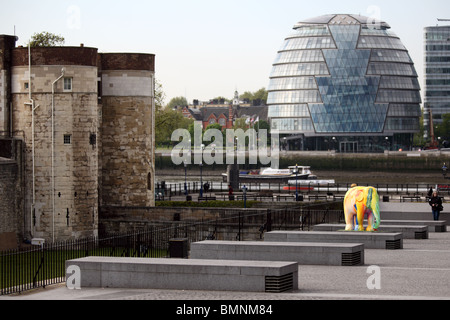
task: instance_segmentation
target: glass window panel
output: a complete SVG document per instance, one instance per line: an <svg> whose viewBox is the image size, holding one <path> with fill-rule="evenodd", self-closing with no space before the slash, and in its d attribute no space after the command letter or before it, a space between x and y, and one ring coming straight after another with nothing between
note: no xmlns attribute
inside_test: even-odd
<svg viewBox="0 0 450 320"><path fill-rule="evenodd" d="M450 74L450 68L427 68L426 71L427 74Z"/></svg>
<svg viewBox="0 0 450 320"><path fill-rule="evenodd" d="M361 30L361 35L365 35L365 36L369 35L370 36L380 36L397 37L397 35L395 33L388 29L376 29L364 27Z"/></svg>
<svg viewBox="0 0 450 320"><path fill-rule="evenodd" d="M295 64L291 64L275 65L272 70L271 77L281 77L291 76L314 75L329 75L327 67L325 63L297 63Z"/></svg>
<svg viewBox="0 0 450 320"><path fill-rule="evenodd" d="M298 50L294 51L286 51L278 53L277 57L274 64L293 63L306 62L323 62L324 60L321 50Z"/></svg>
<svg viewBox="0 0 450 320"><path fill-rule="evenodd" d="M361 36L358 43L358 49L370 48L390 49L394 49L407 50L398 38L383 37L379 37Z"/></svg>
<svg viewBox="0 0 450 320"><path fill-rule="evenodd" d="M427 79L426 82L427 85L434 86L434 85L439 86L449 86L450 84L450 79Z"/></svg>
<svg viewBox="0 0 450 320"><path fill-rule="evenodd" d="M314 130L313 125L310 118L292 118L290 119L272 119L271 122L272 129L276 129L281 131L282 132L289 132L289 131L298 133L299 132L314 132Z"/></svg>
<svg viewBox="0 0 450 320"><path fill-rule="evenodd" d="M380 84L380 88L387 89L411 89L420 90L420 86L418 81L417 78L405 77L391 77L383 76L381 79Z"/></svg>
<svg viewBox="0 0 450 320"><path fill-rule="evenodd" d="M390 104L389 109L388 116L393 117L419 117L421 116L421 112L420 105L418 104Z"/></svg>
<svg viewBox="0 0 450 320"><path fill-rule="evenodd" d="M419 131L419 119L417 118L387 118L386 123L386 128L384 129L391 131Z"/></svg>
<svg viewBox="0 0 450 320"><path fill-rule="evenodd" d="M268 117L270 118L285 117L309 117L309 110L307 105L305 104L301 104L299 105L274 105L270 106L268 112Z"/></svg>
<svg viewBox="0 0 450 320"><path fill-rule="evenodd" d="M371 61L378 62L399 62L412 63L412 60L409 55L406 51L393 50L374 49L372 52L371 57Z"/></svg>
<svg viewBox="0 0 450 320"><path fill-rule="evenodd" d="M367 75L391 75L408 76L417 77L417 74L413 65L411 64L389 63L370 63L368 68Z"/></svg>
<svg viewBox="0 0 450 320"><path fill-rule="evenodd" d="M310 49L325 49L336 48L334 43L331 37L317 37L311 38L305 37L307 38L297 38L287 39L280 50L281 51L291 50Z"/></svg>
<svg viewBox="0 0 450 320"><path fill-rule="evenodd" d="M421 97L419 92L418 91L406 90L386 90L382 89L384 90L379 90L379 92L377 98L377 103L389 103L389 102L393 103L397 102L402 103L421 103Z"/></svg>
<svg viewBox="0 0 450 320"><path fill-rule="evenodd" d="M281 78L275 78L271 79L268 87L268 91L286 90L305 89L317 89L317 85L314 76L310 76L308 77L303 77Z"/></svg>
<svg viewBox="0 0 450 320"><path fill-rule="evenodd" d="M268 99L267 103L270 104L298 103L321 103L320 93L316 90L300 90L298 91L293 91L271 92L268 95Z"/></svg>
<svg viewBox="0 0 450 320"><path fill-rule="evenodd" d="M427 57L426 58L426 62L435 63L446 63L450 62L450 56L429 56Z"/></svg>
<svg viewBox="0 0 450 320"><path fill-rule="evenodd" d="M288 36L288 38L299 37L318 36L322 36L329 35L330 33L327 26L305 26L295 30L292 34Z"/></svg>

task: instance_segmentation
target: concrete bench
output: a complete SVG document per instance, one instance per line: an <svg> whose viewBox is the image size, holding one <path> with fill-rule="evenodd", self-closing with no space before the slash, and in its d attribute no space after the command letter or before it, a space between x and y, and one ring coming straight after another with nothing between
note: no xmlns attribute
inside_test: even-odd
<svg viewBox="0 0 450 320"><path fill-rule="evenodd" d="M245 241L241 242L227 241L201 241L203 242L192 243L190 255L191 259L208 259L231 260L279 261L294 261L303 265L322 265L351 266L364 265L364 244L310 243L269 242L259 242Z"/></svg>
<svg viewBox="0 0 450 320"><path fill-rule="evenodd" d="M366 233L360 232L312 231L274 231L265 233L264 238L265 241L278 242L319 242L342 243L364 243L364 248L371 249L386 249L390 250L403 249L403 237L401 233Z"/></svg>
<svg viewBox="0 0 450 320"><path fill-rule="evenodd" d="M69 266L79 266L80 272L81 288L93 287L97 288L108 287L113 288L146 289L200 290L219 291L268 292L284 292L298 289L298 264L291 262L243 261L198 260L182 259L120 258L116 257L88 257L79 259L66 261L66 271Z"/></svg>
<svg viewBox="0 0 450 320"><path fill-rule="evenodd" d="M377 232L384 233L382 232L395 233L403 233L403 239L428 239L428 227L424 226L416 225L418 226L410 225L385 225L381 224ZM313 231L344 231L346 226L343 224L320 224L313 226Z"/></svg>
<svg viewBox="0 0 450 320"><path fill-rule="evenodd" d="M422 225L428 226L428 231L431 232L447 232L447 221L443 221L423 220L381 220L381 225L385 225L383 224L390 225L419 225L424 226Z"/></svg>

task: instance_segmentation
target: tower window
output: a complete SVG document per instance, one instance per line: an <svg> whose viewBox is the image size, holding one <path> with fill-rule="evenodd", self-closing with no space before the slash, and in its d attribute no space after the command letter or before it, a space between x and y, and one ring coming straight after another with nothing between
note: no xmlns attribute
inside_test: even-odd
<svg viewBox="0 0 450 320"><path fill-rule="evenodd" d="M69 134L65 134L63 140L64 138L64 144L66 145L70 145L71 143L71 135Z"/></svg>
<svg viewBox="0 0 450 320"><path fill-rule="evenodd" d="M64 78L64 91L72 91L72 78Z"/></svg>

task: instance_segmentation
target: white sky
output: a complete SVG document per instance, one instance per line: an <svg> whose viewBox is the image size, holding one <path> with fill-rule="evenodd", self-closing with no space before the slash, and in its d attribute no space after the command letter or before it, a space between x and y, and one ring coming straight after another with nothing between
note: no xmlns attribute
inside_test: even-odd
<svg viewBox="0 0 450 320"><path fill-rule="evenodd" d="M162 84L167 97L165 103L175 96L186 96L191 103L193 99L206 100L221 96L231 99L236 89L240 92L257 90L268 85L273 62L278 50L294 25L301 20L330 13L345 13L379 17L391 25L392 29L400 38L409 51L423 85L423 27L437 25L437 18L450 18L450 0L356 0L317 0L166 0L162 1L124 0L24 0L20 1L0 0L0 34L16 34L19 38L18 45L26 45L33 33L45 31L65 36L67 46L77 46L81 43L88 47L98 48L100 52L133 52L152 53L156 55L156 77Z"/></svg>

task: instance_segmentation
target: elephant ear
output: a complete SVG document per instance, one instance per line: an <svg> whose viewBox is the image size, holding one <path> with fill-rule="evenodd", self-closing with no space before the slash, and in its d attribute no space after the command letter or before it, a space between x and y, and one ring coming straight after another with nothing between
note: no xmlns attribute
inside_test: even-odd
<svg viewBox="0 0 450 320"><path fill-rule="evenodd" d="M356 200L357 202L361 202L364 201L364 192L361 191L360 190L356 196Z"/></svg>

